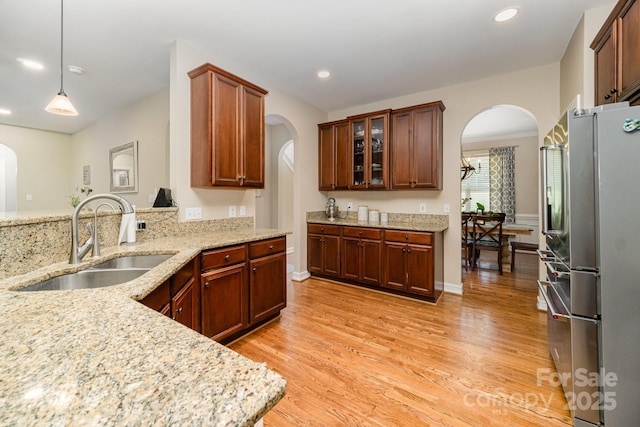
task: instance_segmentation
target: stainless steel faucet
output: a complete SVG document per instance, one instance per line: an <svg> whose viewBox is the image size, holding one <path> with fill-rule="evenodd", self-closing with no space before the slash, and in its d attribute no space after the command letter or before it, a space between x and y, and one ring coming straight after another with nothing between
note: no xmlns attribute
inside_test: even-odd
<svg viewBox="0 0 640 427"><path fill-rule="evenodd" d="M71 248L69 262L71 264L78 264L86 254L94 245L97 237L93 231L93 227L88 224L88 227L90 231L90 238L79 248L78 235L78 219L81 209L89 203L99 199L109 199L118 203L123 214L133 213L134 210L131 204L123 198L112 194L97 194L87 198L78 204L74 210L71 221Z"/></svg>

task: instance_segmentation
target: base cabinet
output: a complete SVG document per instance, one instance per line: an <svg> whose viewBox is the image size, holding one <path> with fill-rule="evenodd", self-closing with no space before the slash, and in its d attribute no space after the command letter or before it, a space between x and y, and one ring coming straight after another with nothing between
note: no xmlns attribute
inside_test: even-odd
<svg viewBox="0 0 640 427"><path fill-rule="evenodd" d="M168 280L163 283L140 302L145 305L171 318L188 327L199 332L201 331L200 314L200 291L197 285L198 267L198 260L192 260L183 267Z"/></svg>
<svg viewBox="0 0 640 427"><path fill-rule="evenodd" d="M373 285L379 285L381 282L381 265L382 255L381 230L369 228L351 227L343 227L342 249L343 259L343 278Z"/></svg>
<svg viewBox="0 0 640 427"><path fill-rule="evenodd" d="M263 323L277 316L286 305L286 242L284 237L205 252L201 255L203 269L201 277L202 287L202 334L220 342L225 342L238 337Z"/></svg>
<svg viewBox="0 0 640 427"><path fill-rule="evenodd" d="M234 266L211 271L202 274L202 294L203 306L202 333L218 342L245 329L248 325L248 319L247 312L248 300L246 286L246 262Z"/></svg>
<svg viewBox="0 0 640 427"><path fill-rule="evenodd" d="M443 245L441 232L423 232L394 230L369 227L343 226L330 226L337 228L331 232L340 235L342 266L342 274L339 278L347 282L403 295L436 302L443 290ZM330 278L339 277L332 274L323 273L321 266L322 252L325 248L319 243L312 247L312 244L322 237L310 233L327 225L308 224L308 256L310 261L315 260L318 264L315 269L309 261L308 268L312 274Z"/></svg>
<svg viewBox="0 0 640 427"><path fill-rule="evenodd" d="M341 273L341 227L332 225L328 225L308 224L308 247L307 245L308 259L307 261L309 272L334 277L339 277Z"/></svg>
<svg viewBox="0 0 640 427"><path fill-rule="evenodd" d="M251 252L254 252L254 247L260 245L265 245L272 248L273 254L254 258L250 262L249 297L249 306L250 324L257 324L275 316L286 306L286 286L282 286L286 281L286 263L285 244L284 240L278 240L252 245ZM281 246L276 249L276 245Z"/></svg>

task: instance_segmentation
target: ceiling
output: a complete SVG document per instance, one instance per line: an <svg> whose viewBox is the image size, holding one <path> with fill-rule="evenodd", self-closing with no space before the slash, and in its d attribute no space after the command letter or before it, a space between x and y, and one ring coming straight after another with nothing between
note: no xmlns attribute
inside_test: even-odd
<svg viewBox="0 0 640 427"><path fill-rule="evenodd" d="M259 84L267 89L277 88L327 112L559 61L584 10L611 3L612 0L467 0L448 1L438 0L269 0L66 0L64 4L64 88L80 115L76 117L58 116L44 112L44 108L60 87L60 2L53 0L0 0L0 108L11 109L12 115L0 116L0 123L71 133L76 132L107 113L169 85L169 48L173 40L179 39L221 61L234 64L260 78ZM512 4L522 9L520 15L511 22L496 24L491 19L496 12ZM15 59L19 57L37 60L46 65L42 71L27 70ZM317 79L316 71L327 68L333 74L326 80ZM85 69L82 75L72 74L66 68L70 64Z"/></svg>

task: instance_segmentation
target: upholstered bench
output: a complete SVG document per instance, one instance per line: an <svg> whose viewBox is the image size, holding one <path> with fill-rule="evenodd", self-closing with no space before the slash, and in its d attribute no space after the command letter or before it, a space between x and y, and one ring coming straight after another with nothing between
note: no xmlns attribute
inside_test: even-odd
<svg viewBox="0 0 640 427"><path fill-rule="evenodd" d="M514 272L516 250L527 252L535 253L538 248L538 244L532 243L512 241L510 242L511 246L511 272Z"/></svg>

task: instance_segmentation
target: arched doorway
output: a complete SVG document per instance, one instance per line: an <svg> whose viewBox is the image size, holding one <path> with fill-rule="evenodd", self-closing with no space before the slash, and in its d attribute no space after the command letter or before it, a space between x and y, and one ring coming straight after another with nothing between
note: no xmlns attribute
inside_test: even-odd
<svg viewBox="0 0 640 427"><path fill-rule="evenodd" d="M513 180L510 194L504 198L510 200L513 211L510 222L529 226L533 231L530 236L517 236L512 240L534 243L538 243L538 186L538 146L539 142L537 121L529 111L514 105L495 105L481 110L470 119L463 131L461 139L461 211L476 211L479 205L491 210L495 189L490 171L495 166L490 163L490 154L510 148L512 154Z"/></svg>
<svg viewBox="0 0 640 427"><path fill-rule="evenodd" d="M255 222L257 228L274 228L291 232L287 237L287 251L290 255L295 249L294 244L295 239L293 221L294 202L293 187L295 172L294 161L295 131L287 120L280 116L272 114L265 117L265 189L256 191L255 212ZM292 265L287 268L292 271Z"/></svg>
<svg viewBox="0 0 640 427"><path fill-rule="evenodd" d="M9 212L17 211L17 156L14 150L0 142L0 213Z"/></svg>

